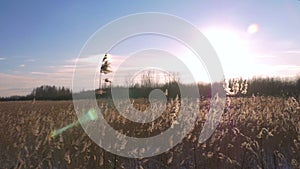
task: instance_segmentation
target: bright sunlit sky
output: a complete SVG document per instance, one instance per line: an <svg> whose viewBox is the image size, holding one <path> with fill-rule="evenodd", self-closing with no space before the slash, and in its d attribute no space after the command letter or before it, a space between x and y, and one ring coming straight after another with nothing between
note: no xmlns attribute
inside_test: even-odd
<svg viewBox="0 0 300 169"><path fill-rule="evenodd" d="M178 16L188 21L197 27L210 41L220 58L226 77L237 77L242 76L246 78L254 76L300 76L300 1L294 0L271 0L261 1L257 0L245 1L222 1L218 0L202 1L182 1L168 0L136 1L130 0L114 1L91 1L87 2L79 1L16 1L0 1L0 96L21 95L30 93L33 88L44 84L71 87L75 61L82 47L92 34L107 23L125 15L144 12L162 12ZM120 60L126 55L126 41L120 48L113 51L112 56L115 61ZM174 47L173 52L181 53L181 58L189 55L170 43L170 45L166 44L171 51ZM198 63L190 62L193 72L197 72ZM145 42L141 47L148 47ZM167 41L163 40L157 44ZM139 43L144 41L139 39Z"/></svg>

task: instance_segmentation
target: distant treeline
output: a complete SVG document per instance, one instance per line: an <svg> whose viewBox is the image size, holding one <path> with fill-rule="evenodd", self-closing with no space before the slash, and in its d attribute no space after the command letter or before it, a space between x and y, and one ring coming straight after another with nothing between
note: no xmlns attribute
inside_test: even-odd
<svg viewBox="0 0 300 169"><path fill-rule="evenodd" d="M300 94L300 77L296 80L283 79L277 78L254 78L249 81L249 85L247 93L248 96L253 95L275 96L291 96L298 97Z"/></svg>
<svg viewBox="0 0 300 169"><path fill-rule="evenodd" d="M275 78L254 78L249 80L248 81L247 94L242 94L240 93L234 96L238 97L241 96L247 97L252 96L265 96L288 97L294 97L299 99L300 91L300 77L296 80ZM169 98L173 98L178 95L180 98L180 92L178 84L176 82L172 82L167 84L161 85L152 85L154 86L149 85L145 86L141 85L136 85L129 87L129 95L132 98L145 98L149 97L150 92L154 89L160 89L164 92L168 91L167 92ZM191 97L198 96L192 89L198 87L199 95L202 97L211 97L212 93L211 92L211 84L197 84L197 86L190 84L182 84L181 86L187 94ZM111 93L110 88L102 89L106 92L101 95L97 95L97 98L104 98L111 97ZM116 87L115 89L120 91L124 90L128 90L127 88L123 87ZM243 79L238 80L243 82Z"/></svg>
<svg viewBox="0 0 300 169"><path fill-rule="evenodd" d="M248 86L247 93L242 95L240 94L236 96L246 96L246 97L254 95L257 96L270 96L287 97L291 96L295 97L299 99L300 91L300 78L296 80L285 79L275 78L254 78L248 81ZM31 93L25 96L18 96L4 97L0 98L0 101L30 100L72 100L72 92L69 88L44 85L34 89ZM177 82L172 82L162 85L149 85L145 86L136 84L136 85L129 87L129 97L133 98L147 98L153 89L160 89L164 92L167 92L169 98L173 98L180 94L179 86ZM183 84L181 85L188 94L188 96L194 97L198 95L192 90L194 87L198 87L199 95L202 97L211 97L211 84L198 84L197 86L190 84ZM84 91L76 93L77 98L81 98L83 99L90 96L90 94L95 94L96 98L111 98L111 90L112 89L108 88L103 89L103 94L97 94L99 90L93 91ZM117 87L113 88L121 92L127 90L128 88L122 87Z"/></svg>
<svg viewBox="0 0 300 169"><path fill-rule="evenodd" d="M70 89L64 87L60 87L45 85L44 85L33 89L33 91L31 93L25 96L18 96L4 97L0 98L1 101L8 101L25 100L71 100L72 98L72 93Z"/></svg>

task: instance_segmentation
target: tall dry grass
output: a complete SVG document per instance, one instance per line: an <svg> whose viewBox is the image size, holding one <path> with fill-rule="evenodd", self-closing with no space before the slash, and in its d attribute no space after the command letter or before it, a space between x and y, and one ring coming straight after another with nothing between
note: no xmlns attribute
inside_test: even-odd
<svg viewBox="0 0 300 169"><path fill-rule="evenodd" d="M167 152L157 156L143 159L131 159L117 156L105 151L92 142L79 125L65 132L54 139L50 138L50 132L77 120L71 101L60 101L12 102L0 102L0 168L101 168L195 168L199 169L230 168L255 168L259 169L280 168L300 168L300 113L299 104L294 98L261 97L240 98L230 98L220 123L211 138L202 144L198 144L198 138L209 109L209 100L203 100L199 103L200 107L194 129L182 142ZM120 116L108 100L100 100L99 105L107 121L117 130L128 135L138 137L149 137L157 134L176 124L172 124L180 110L178 100L168 103L167 107L162 116L152 123L141 125L129 121ZM144 111L149 105L146 100L139 100L134 101L134 107Z"/></svg>

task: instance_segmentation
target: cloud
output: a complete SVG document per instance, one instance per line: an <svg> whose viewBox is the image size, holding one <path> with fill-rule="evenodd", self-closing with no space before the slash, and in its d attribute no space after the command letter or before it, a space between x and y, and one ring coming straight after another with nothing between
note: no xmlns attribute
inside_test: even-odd
<svg viewBox="0 0 300 169"><path fill-rule="evenodd" d="M66 60L63 65L47 66L45 67L48 68L43 71L37 70L33 70L32 72L26 73L23 72L19 74L10 74L0 73L0 96L23 95L29 94L33 88L43 85L49 85L64 86L72 89L73 78L74 70L77 75L78 79L76 83L77 88L72 91L76 92L84 89L86 90L94 88L87 88L87 86L97 88L99 81L99 77L100 61L103 59L98 56L94 55L91 56L74 60ZM300 73L300 65L296 65L297 63L285 63L284 62L271 64L269 63L261 63L257 64L251 73L254 75L279 76L286 76L297 75L297 73ZM112 79L118 67L127 57L125 56L114 55L110 55L112 66L113 73L104 76ZM190 69L193 73L195 72L201 75L206 72L200 70L199 65L192 60L188 59L187 56L183 55L187 62L183 62L184 64L191 65ZM127 77L127 79L134 75L129 73L131 70L127 70L118 75L122 76L117 78L120 82L113 82L116 83L124 83ZM169 66L175 69L174 71L181 72L175 68L173 64ZM169 65L170 61L163 59L163 61ZM131 65L127 64L130 68L135 68L129 66L136 66L136 64ZM181 80L185 80L184 76ZM186 75L183 71L183 76ZM270 59L274 59L271 56ZM75 67L76 61L77 63Z"/></svg>
<svg viewBox="0 0 300 169"><path fill-rule="evenodd" d="M3 96L20 95L25 95L30 93L33 85L37 85L39 83L39 79L32 78L27 76L17 75L15 75L0 73L0 80L1 78L0 85L0 91L2 98Z"/></svg>
<svg viewBox="0 0 300 169"><path fill-rule="evenodd" d="M257 64L255 68L255 70L253 70L253 74L256 76L263 76L280 77L294 77L298 75L300 75L300 67L299 65L281 64L274 65L264 64Z"/></svg>
<svg viewBox="0 0 300 169"><path fill-rule="evenodd" d="M36 60L34 59L29 59L25 60L25 62L36 62Z"/></svg>
<svg viewBox="0 0 300 169"><path fill-rule="evenodd" d="M300 54L300 50L286 50L288 51L283 51L283 53L288 54Z"/></svg>
<svg viewBox="0 0 300 169"><path fill-rule="evenodd" d="M46 67L50 69L54 69L58 66L48 66Z"/></svg>
<svg viewBox="0 0 300 169"><path fill-rule="evenodd" d="M27 65L23 64L20 64L19 67L25 67Z"/></svg>
<svg viewBox="0 0 300 169"><path fill-rule="evenodd" d="M0 57L0 61L6 60L6 58Z"/></svg>
<svg viewBox="0 0 300 169"><path fill-rule="evenodd" d="M30 94L30 93L33 89L34 88L43 85L47 85L64 86L70 88L72 87L72 80L74 68L71 64L67 64L69 65L61 65L55 66L55 69L51 69L51 73L50 71L34 71L27 73L22 72L22 74L16 74L0 73L0 97L10 96L15 95L25 95ZM20 67L22 67L21 64Z"/></svg>
<svg viewBox="0 0 300 169"><path fill-rule="evenodd" d="M30 72L30 74L35 75L39 75L43 76L46 75L50 75L52 73L40 72Z"/></svg>
<svg viewBox="0 0 300 169"><path fill-rule="evenodd" d="M30 93L31 92L33 88L43 85L47 85L64 86L70 88L71 88L72 84L72 75L73 73L68 70L65 70L61 69L56 72L50 73L52 72L31 72L28 74L16 75L0 73L0 96L22 95L26 95Z"/></svg>
<svg viewBox="0 0 300 169"><path fill-rule="evenodd" d="M101 57L100 59L99 55L89 55L91 56L82 57L69 60L66 60L67 63L75 64L76 62L76 64L85 63L91 62L95 63L96 61L96 63L100 61ZM104 54L103 55L104 57Z"/></svg>

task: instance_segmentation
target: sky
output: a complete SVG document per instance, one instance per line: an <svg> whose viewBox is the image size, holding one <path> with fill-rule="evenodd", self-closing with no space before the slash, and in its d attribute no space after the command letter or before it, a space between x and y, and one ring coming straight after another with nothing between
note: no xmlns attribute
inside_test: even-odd
<svg viewBox="0 0 300 169"><path fill-rule="evenodd" d="M261 1L257 0L241 1L221 1L217 0L205 1L183 1L167 0L161 1L157 0L147 1L128 0L116 1L91 1L87 2L79 1L18 1L0 1L0 96L22 95L29 94L33 88L44 84L51 85L64 86L72 88L72 79L76 61L85 61L90 59L77 59L81 50L89 38L99 29L110 22L124 16L137 13L150 12L159 12L171 14L184 19L197 27L208 39L218 54L224 70L225 77L239 77L268 76L291 77L300 76L300 1L294 0L271 0ZM197 79L206 81L200 64L193 61L188 51L181 44L160 37L148 36L132 38L115 47L111 54L113 69L124 60L129 53L147 48L161 48L172 52L180 56L196 75L201 74ZM87 58L99 57L103 54L93 56Z"/></svg>

